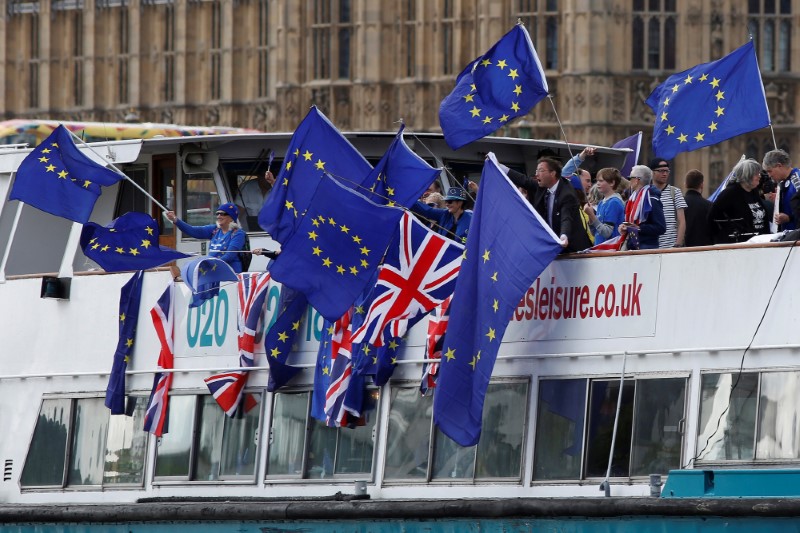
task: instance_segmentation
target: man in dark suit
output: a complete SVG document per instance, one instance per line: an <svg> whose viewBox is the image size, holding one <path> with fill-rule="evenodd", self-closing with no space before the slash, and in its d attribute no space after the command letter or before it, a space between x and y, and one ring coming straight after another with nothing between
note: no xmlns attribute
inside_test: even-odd
<svg viewBox="0 0 800 533"><path fill-rule="evenodd" d="M688 207L685 211L686 224L685 243L686 247L699 246L713 245L711 230L708 220L708 215L710 211L712 203L702 196L704 177L699 170L693 169L688 172L685 178L686 190L684 197Z"/></svg>
<svg viewBox="0 0 800 533"><path fill-rule="evenodd" d="M557 160L547 157L543 157L537 162L536 179L539 186L533 198L532 204L556 235L560 237L564 253L576 252L591 247L587 232L582 223L580 216L578 198L569 180L561 177L562 166Z"/></svg>

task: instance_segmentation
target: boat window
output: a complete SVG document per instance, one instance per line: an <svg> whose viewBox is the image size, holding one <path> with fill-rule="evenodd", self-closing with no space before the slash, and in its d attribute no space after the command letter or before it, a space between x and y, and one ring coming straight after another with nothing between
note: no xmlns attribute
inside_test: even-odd
<svg viewBox="0 0 800 533"><path fill-rule="evenodd" d="M178 479L194 481L209 481L229 479L254 479L257 453L257 439L260 409L253 407L241 418L227 417L211 395L184 395L170 397L168 431L159 440L156 457L155 479Z"/></svg>
<svg viewBox="0 0 800 533"><path fill-rule="evenodd" d="M587 437L585 471L585 477L604 477L607 472L618 399L620 381L616 380L593 380L590 384L589 406L587 414ZM633 408L634 388L634 380L626 380L623 386L622 399L610 475L614 477L627 477L629 473L629 466Z"/></svg>
<svg viewBox="0 0 800 533"><path fill-rule="evenodd" d="M797 431L796 409L794 405L800 390L800 372L777 371L776 372L703 374L701 389L700 427L698 434L696 461L702 463L730 461L764 462L797 461L800 457L800 436Z"/></svg>
<svg viewBox="0 0 800 533"><path fill-rule="evenodd" d="M564 379L560 380L542 380L539 385L539 395L535 450L534 480L576 480L607 475L620 384L618 379L608 380ZM652 473L666 474L670 469L679 468L681 463L682 429L685 413L686 377L652 379L642 378L625 380L623 388L610 477L646 476Z"/></svg>
<svg viewBox="0 0 800 533"><path fill-rule="evenodd" d="M105 449L105 442L108 430L109 411L105 406L102 398L85 398L76 400L72 437L70 460L67 485L71 486L80 485L101 485L104 463L104 455L99 455L97 451Z"/></svg>
<svg viewBox="0 0 800 533"><path fill-rule="evenodd" d="M196 479L206 481L218 480L219 467L221 455L221 444L225 414L216 402L213 396L208 395L199 398L200 420L200 428L197 447L197 456L195 474Z"/></svg>
<svg viewBox="0 0 800 533"><path fill-rule="evenodd" d="M190 225L206 225L215 223L214 210L222 203L214 181L214 176L210 173L201 173L199 174L185 174L184 179L184 195L182 219Z"/></svg>
<svg viewBox="0 0 800 533"><path fill-rule="evenodd" d="M159 438L156 458L155 477L176 477L188 479L190 471L191 438L193 433L195 414L195 396L170 396L167 424L167 432Z"/></svg>
<svg viewBox="0 0 800 533"><path fill-rule="evenodd" d="M484 405L481 438L476 446L462 447L431 425L432 397L421 395L416 387L396 387L392 389L385 470L384 479L459 480L473 481L482 479L509 478L520 479L521 473L524 429L528 402L527 398L528 382L497 382L489 384ZM434 445L430 445L432 431Z"/></svg>
<svg viewBox="0 0 800 533"><path fill-rule="evenodd" d="M536 437L534 479L540 480L563 479L580 479L584 422L585 416L587 379L565 379L563 380L542 380L539 385L539 397L536 424Z"/></svg>
<svg viewBox="0 0 800 533"><path fill-rule="evenodd" d="M117 203L114 214L114 219L122 215L129 212L149 212L150 200L128 180L124 179L119 182L119 192L117 198ZM148 177L148 168L143 165L130 165L125 167L124 171L127 176L144 190L148 190L147 175ZM174 198L168 197L166 207L170 209L174 209Z"/></svg>
<svg viewBox="0 0 800 533"><path fill-rule="evenodd" d="M133 416L111 416L108 425L108 436L106 442L105 464L103 475L103 486L115 485L134 484L140 485L143 483L143 478L148 438L148 434L143 429L147 398L143 397L128 397L129 407L134 400Z"/></svg>
<svg viewBox="0 0 800 533"><path fill-rule="evenodd" d="M797 430L797 399L800 395L800 372L764 372L761 377L758 415L758 436L756 446L756 459L800 459L800 435Z"/></svg>
<svg viewBox="0 0 800 533"><path fill-rule="evenodd" d="M309 411L309 394L304 393L296 394L276 394L275 397L272 418L272 427L270 431L268 474L272 476L280 475L297 477L301 477L303 470L303 464L305 437L307 416Z"/></svg>
<svg viewBox="0 0 800 533"><path fill-rule="evenodd" d="M652 473L665 473L681 465L682 434L681 430L685 415L685 400L686 380L682 378L671 378L667 379L641 379L636 381L636 394L634 409L633 443L631 449L631 476L647 476Z"/></svg>
<svg viewBox="0 0 800 533"><path fill-rule="evenodd" d="M421 396L417 388L392 387L391 394L384 478L389 479L428 479L428 463L430 451L430 438L433 396Z"/></svg>
<svg viewBox="0 0 800 533"><path fill-rule="evenodd" d="M758 373L723 374L703 374L701 385L700 428L698 434L696 451L697 462L709 461L750 460L754 458L755 431L758 395Z"/></svg>
<svg viewBox="0 0 800 533"><path fill-rule="evenodd" d="M249 478L255 475L258 456L258 439L261 408L253 407L244 416L234 418L226 417L222 439L220 470L219 474L222 479L245 476ZM221 409L215 404L216 410L221 413Z"/></svg>
<svg viewBox="0 0 800 533"><path fill-rule="evenodd" d="M229 191L231 191L233 202L239 207L239 222L245 230L251 232L262 231L258 223L258 215L271 187L267 182L264 177L269 161L266 150L259 159L247 161L226 161L222 163L223 178ZM280 164L274 161L270 168L276 177Z"/></svg>
<svg viewBox="0 0 800 533"><path fill-rule="evenodd" d="M367 405L364 423L353 428L327 427L325 423L311 417L311 392L275 393L269 448L267 474L269 478L293 478L316 479L370 475L373 469L374 443L376 419L374 407L379 399L379 389L369 389L366 399Z"/></svg>
<svg viewBox="0 0 800 533"><path fill-rule="evenodd" d="M63 482L70 414L71 410L71 400L67 399L43 400L21 476L20 482L23 487L40 486L62 486Z"/></svg>
<svg viewBox="0 0 800 533"><path fill-rule="evenodd" d="M102 487L141 485L143 480L147 435L142 429L146 399L130 397L128 401L134 416L116 415L111 417L102 397L101 398L45 399L42 403L34 433L22 473L20 483L23 488L40 487Z"/></svg>

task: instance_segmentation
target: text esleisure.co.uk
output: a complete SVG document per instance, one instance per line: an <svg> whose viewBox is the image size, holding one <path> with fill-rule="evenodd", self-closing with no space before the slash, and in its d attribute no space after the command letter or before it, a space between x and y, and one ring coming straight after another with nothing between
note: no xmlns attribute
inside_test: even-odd
<svg viewBox="0 0 800 533"><path fill-rule="evenodd" d="M543 286L539 278L526 292L515 311L513 319L518 321L525 320L552 320L578 318L582 319L593 318L641 316L640 293L643 285L638 280L637 274L633 273L631 282L603 284L593 287L588 285L566 286L556 285L556 278L551 276L549 285Z"/></svg>

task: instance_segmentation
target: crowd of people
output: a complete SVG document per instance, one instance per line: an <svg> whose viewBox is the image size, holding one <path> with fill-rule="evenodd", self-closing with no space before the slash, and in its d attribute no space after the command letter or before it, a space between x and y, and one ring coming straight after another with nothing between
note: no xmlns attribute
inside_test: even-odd
<svg viewBox="0 0 800 533"><path fill-rule="evenodd" d="M669 183L672 169L669 160L655 157L648 165L634 165L626 178L617 168L601 168L594 177L580 165L595 154L595 148L587 147L564 164L550 155L540 156L533 177L509 168L508 177L559 238L565 254L597 247L601 249L632 249L662 249L742 242L755 236L778 232L784 235L792 231L799 234L800 204L800 169L793 167L789 155L780 149L769 151L760 163L752 159L744 159L735 166L728 180L713 202L703 197L704 175L697 169L690 170L685 176L685 191ZM450 187L445 194L438 181L434 182L411 209L436 232L463 243L467 240L478 183L466 180L462 186ZM210 239L209 255L227 261L236 272L242 271L239 253L243 248L244 232L238 225L239 209L234 203L219 205L215 213L217 223L204 226L189 226L170 211L165 215L184 233L195 238ZM273 259L281 252L256 249L251 253ZM267 171L264 181L273 186L275 177Z"/></svg>
<svg viewBox="0 0 800 533"><path fill-rule="evenodd" d="M610 249L618 244L618 249L665 249L742 242L759 235L797 230L800 214L800 170L793 167L787 153L781 149L768 152L761 163L745 158L737 164L713 202L703 197L704 177L700 170L692 169L685 176L685 190L670 184L671 162L663 158L652 159L649 164L633 166L626 178L615 168L601 168L594 177L580 166L596 153L593 147L587 147L564 164L549 155L539 158L534 175L529 177L510 168L508 176L560 239L565 254L593 248ZM478 184L470 182L464 187L452 187L444 198L445 206L438 205L437 192L430 188L412 210L429 221L439 233L465 242L470 212L467 206L477 191Z"/></svg>

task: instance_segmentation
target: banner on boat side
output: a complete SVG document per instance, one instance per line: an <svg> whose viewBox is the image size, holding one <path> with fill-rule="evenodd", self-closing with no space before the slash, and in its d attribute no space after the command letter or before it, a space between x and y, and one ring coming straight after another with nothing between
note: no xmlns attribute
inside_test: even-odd
<svg viewBox="0 0 800 533"><path fill-rule="evenodd" d="M602 262L602 269L597 262L589 260L553 262L526 292L519 304L505 333L504 342L544 340L619 338L654 336L656 331L656 317L661 256L653 254L636 257L626 256Z"/></svg>
<svg viewBox="0 0 800 533"><path fill-rule="evenodd" d="M230 356L238 353L237 312L238 299L236 284L222 284L218 295L206 301L196 308L188 308L191 295L188 289L179 284L176 299L175 328L175 357L222 356ZM297 324L291 326L296 327L295 342L304 351L315 351L322 332L323 319L310 305ZM259 365L264 361L261 357L264 353L264 336L279 315L278 311L281 288L280 284L271 282L267 290L265 319L258 324L255 334L255 352Z"/></svg>
<svg viewBox="0 0 800 533"><path fill-rule="evenodd" d="M503 338L504 342L547 340L652 337L656 332L656 325L661 256L654 254L597 260L554 261L528 289L516 309ZM196 308L188 309L189 291L178 291L176 298L175 357L228 356L237 353L237 296L235 285L221 287L220 294ZM323 319L310 305L298 326L294 344L299 352L315 353L322 333ZM280 284L271 284L268 290L265 319L256 332L255 352L259 361L264 353L263 336L276 319L280 296ZM406 346L424 346L426 327L412 328L406 341Z"/></svg>

